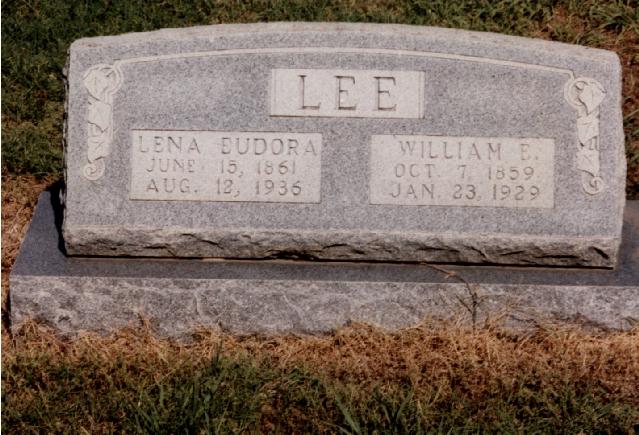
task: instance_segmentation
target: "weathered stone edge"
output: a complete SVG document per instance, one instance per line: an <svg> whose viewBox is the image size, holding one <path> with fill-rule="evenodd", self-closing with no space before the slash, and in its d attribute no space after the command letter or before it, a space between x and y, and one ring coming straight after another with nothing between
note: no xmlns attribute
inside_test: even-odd
<svg viewBox="0 0 639 435"><path fill-rule="evenodd" d="M639 287L475 284L468 285L457 283L340 282L336 281L184 279L55 277L11 276L11 307L12 327L16 328L29 317L49 325L65 335L74 335L82 331L108 332L118 328L139 324L141 318L149 318L157 333L163 336L187 337L198 327L218 328L238 333L317 333L328 332L351 321L362 321L393 329L415 325L426 319L452 319L471 326L473 317L479 325L492 319L508 327L531 327L540 323L570 320L593 326L614 329L627 329L637 324L639 308ZM471 311L473 297L478 303L475 313Z"/></svg>
<svg viewBox="0 0 639 435"><path fill-rule="evenodd" d="M172 227L165 228L64 225L63 233L67 254L89 256L128 256L218 258L284 258L357 261L364 260L404 262L446 262L514 265L519 264L555 266L574 266L611 268L616 266L621 239L612 237L558 237L548 236L526 237L511 235L444 233L440 234L425 233L321 230L312 231L300 230L199 229Z"/></svg>
<svg viewBox="0 0 639 435"><path fill-rule="evenodd" d="M451 38L471 43L483 43L497 45L516 45L523 49L536 50L560 54L584 57L593 60L618 62L618 55L613 51L554 41L488 32L472 31L452 28L399 24L331 22L271 22L265 23L223 24L187 27L183 28L168 28L146 32L134 32L124 34L82 38L73 42L70 50L85 49L100 49L111 45L128 44L141 44L156 41L212 38L222 36L232 36L244 34L289 33L310 32L317 33L348 32L399 35L445 40L449 42Z"/></svg>

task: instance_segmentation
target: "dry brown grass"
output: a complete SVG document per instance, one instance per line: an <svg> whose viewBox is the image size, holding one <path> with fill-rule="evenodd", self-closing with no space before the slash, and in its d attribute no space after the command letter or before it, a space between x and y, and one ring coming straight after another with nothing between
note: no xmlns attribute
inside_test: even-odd
<svg viewBox="0 0 639 435"><path fill-rule="evenodd" d="M408 382L415 391L431 390L434 382L442 395L449 396L460 383L478 399L490 392L493 384L513 386L518 378L537 379L542 382L550 379L554 383L592 383L594 379L610 394L639 405L639 331L596 336L581 330L540 330L531 335L517 336L494 330L472 331L452 325L430 323L396 332L389 332L369 325L357 324L339 330L330 336L316 337L281 337L267 338L221 335L209 332L200 335L200 340L191 348L196 354L209 355L220 347L232 353L239 352L257 360L267 359L270 363L288 369L301 365L312 367L320 371L331 379L355 381L367 391L376 386L386 388Z"/></svg>
<svg viewBox="0 0 639 435"><path fill-rule="evenodd" d="M639 330L611 333L595 333L573 328L539 329L530 333L511 333L498 329L473 331L450 324L428 323L394 332L389 332L366 324L354 324L324 336L243 336L203 330L196 333L194 341L190 344L156 337L148 327L121 330L106 336L87 334L73 340L63 340L48 328L32 322L23 326L3 350L3 365L10 365L17 357L36 360L43 355L70 365L81 366L88 360L108 371L124 361L137 371L151 373L159 380L185 368L206 363L219 353L230 358L247 358L253 362L288 371L305 366L333 381L355 383L368 393L374 389L391 390L398 385L408 385L417 392L431 391L435 387L443 397L450 396L454 390L461 389L478 401L484 399L497 387L518 388L519 382L536 382L539 389L560 389L567 385L590 385L601 389L605 396L639 406Z"/></svg>

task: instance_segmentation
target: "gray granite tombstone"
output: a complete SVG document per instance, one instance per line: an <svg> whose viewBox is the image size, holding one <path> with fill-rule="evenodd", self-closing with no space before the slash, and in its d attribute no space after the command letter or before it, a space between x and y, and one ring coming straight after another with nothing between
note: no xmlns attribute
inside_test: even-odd
<svg viewBox="0 0 639 435"><path fill-rule="evenodd" d="M636 209L629 207L623 246L625 168L619 59L613 52L544 41L456 30L394 25L279 23L211 26L77 40L69 50L64 189L61 205L43 197L11 282L12 316L17 323L27 316L42 318L68 333L82 328L108 330L146 313L164 334L180 335L197 325L221 324L235 330L321 331L355 318L399 327L428 315L451 315L465 297L483 301L484 317L507 306L516 310L565 317L580 315L609 326L629 319L639 306L637 256L623 253L637 241ZM520 269L501 266L459 266L473 264L583 267L591 270ZM448 275L424 263L454 263ZM58 211L62 237L59 244L53 216Z"/></svg>
<svg viewBox="0 0 639 435"><path fill-rule="evenodd" d="M624 202L625 162L621 107L620 65L616 53L544 41L443 29L361 24L261 24L193 28L78 40L71 46L68 69L68 112L66 138L66 189L63 231L66 249L70 255L254 258L294 257L334 260L419 261L613 267L618 257Z"/></svg>

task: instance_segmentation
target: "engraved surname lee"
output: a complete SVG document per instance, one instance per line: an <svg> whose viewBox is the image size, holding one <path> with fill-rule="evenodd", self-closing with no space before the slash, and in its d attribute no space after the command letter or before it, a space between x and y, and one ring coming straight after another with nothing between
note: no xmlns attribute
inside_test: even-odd
<svg viewBox="0 0 639 435"><path fill-rule="evenodd" d="M334 75L335 86L334 99L332 103L336 110L356 110L358 102L356 97L352 96L356 84L356 77L352 75ZM396 87L396 78L393 76L373 76L375 101L373 106L373 110L378 111L395 111L397 106L394 95L391 95L391 91ZM315 104L311 104L306 101L306 82L307 74L299 74L299 95L300 103L299 105L301 110L319 110L322 104L331 104L331 101L322 101L318 100ZM322 96L330 97L331 92L324 92ZM370 82L363 85L370 86ZM382 99L389 100L383 103Z"/></svg>
<svg viewBox="0 0 639 435"><path fill-rule="evenodd" d="M423 89L424 73L416 71L335 70L315 69L276 69L272 71L271 92L271 116L301 116L399 118L423 118Z"/></svg>

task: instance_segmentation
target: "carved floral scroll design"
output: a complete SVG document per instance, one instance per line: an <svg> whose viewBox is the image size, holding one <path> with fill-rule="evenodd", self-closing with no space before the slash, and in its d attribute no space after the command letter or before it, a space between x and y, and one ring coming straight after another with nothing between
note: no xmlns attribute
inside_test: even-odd
<svg viewBox="0 0 639 435"><path fill-rule="evenodd" d="M82 171L85 178L92 181L100 179L105 174L105 157L109 155L113 136L113 95L120 87L122 80L121 70L115 66L104 64L98 64L87 70L84 76L83 83L88 92L88 108L86 117L88 130L87 147L87 157L88 163L84 166Z"/></svg>
<svg viewBox="0 0 639 435"><path fill-rule="evenodd" d="M592 78L581 77L573 79L566 83L564 93L566 100L578 110L577 131L579 143L579 149L577 155L577 167L582 173L582 186L585 192L592 195L602 192L605 186L600 170L599 122L600 111L599 107L605 97L606 93L602 85Z"/></svg>

